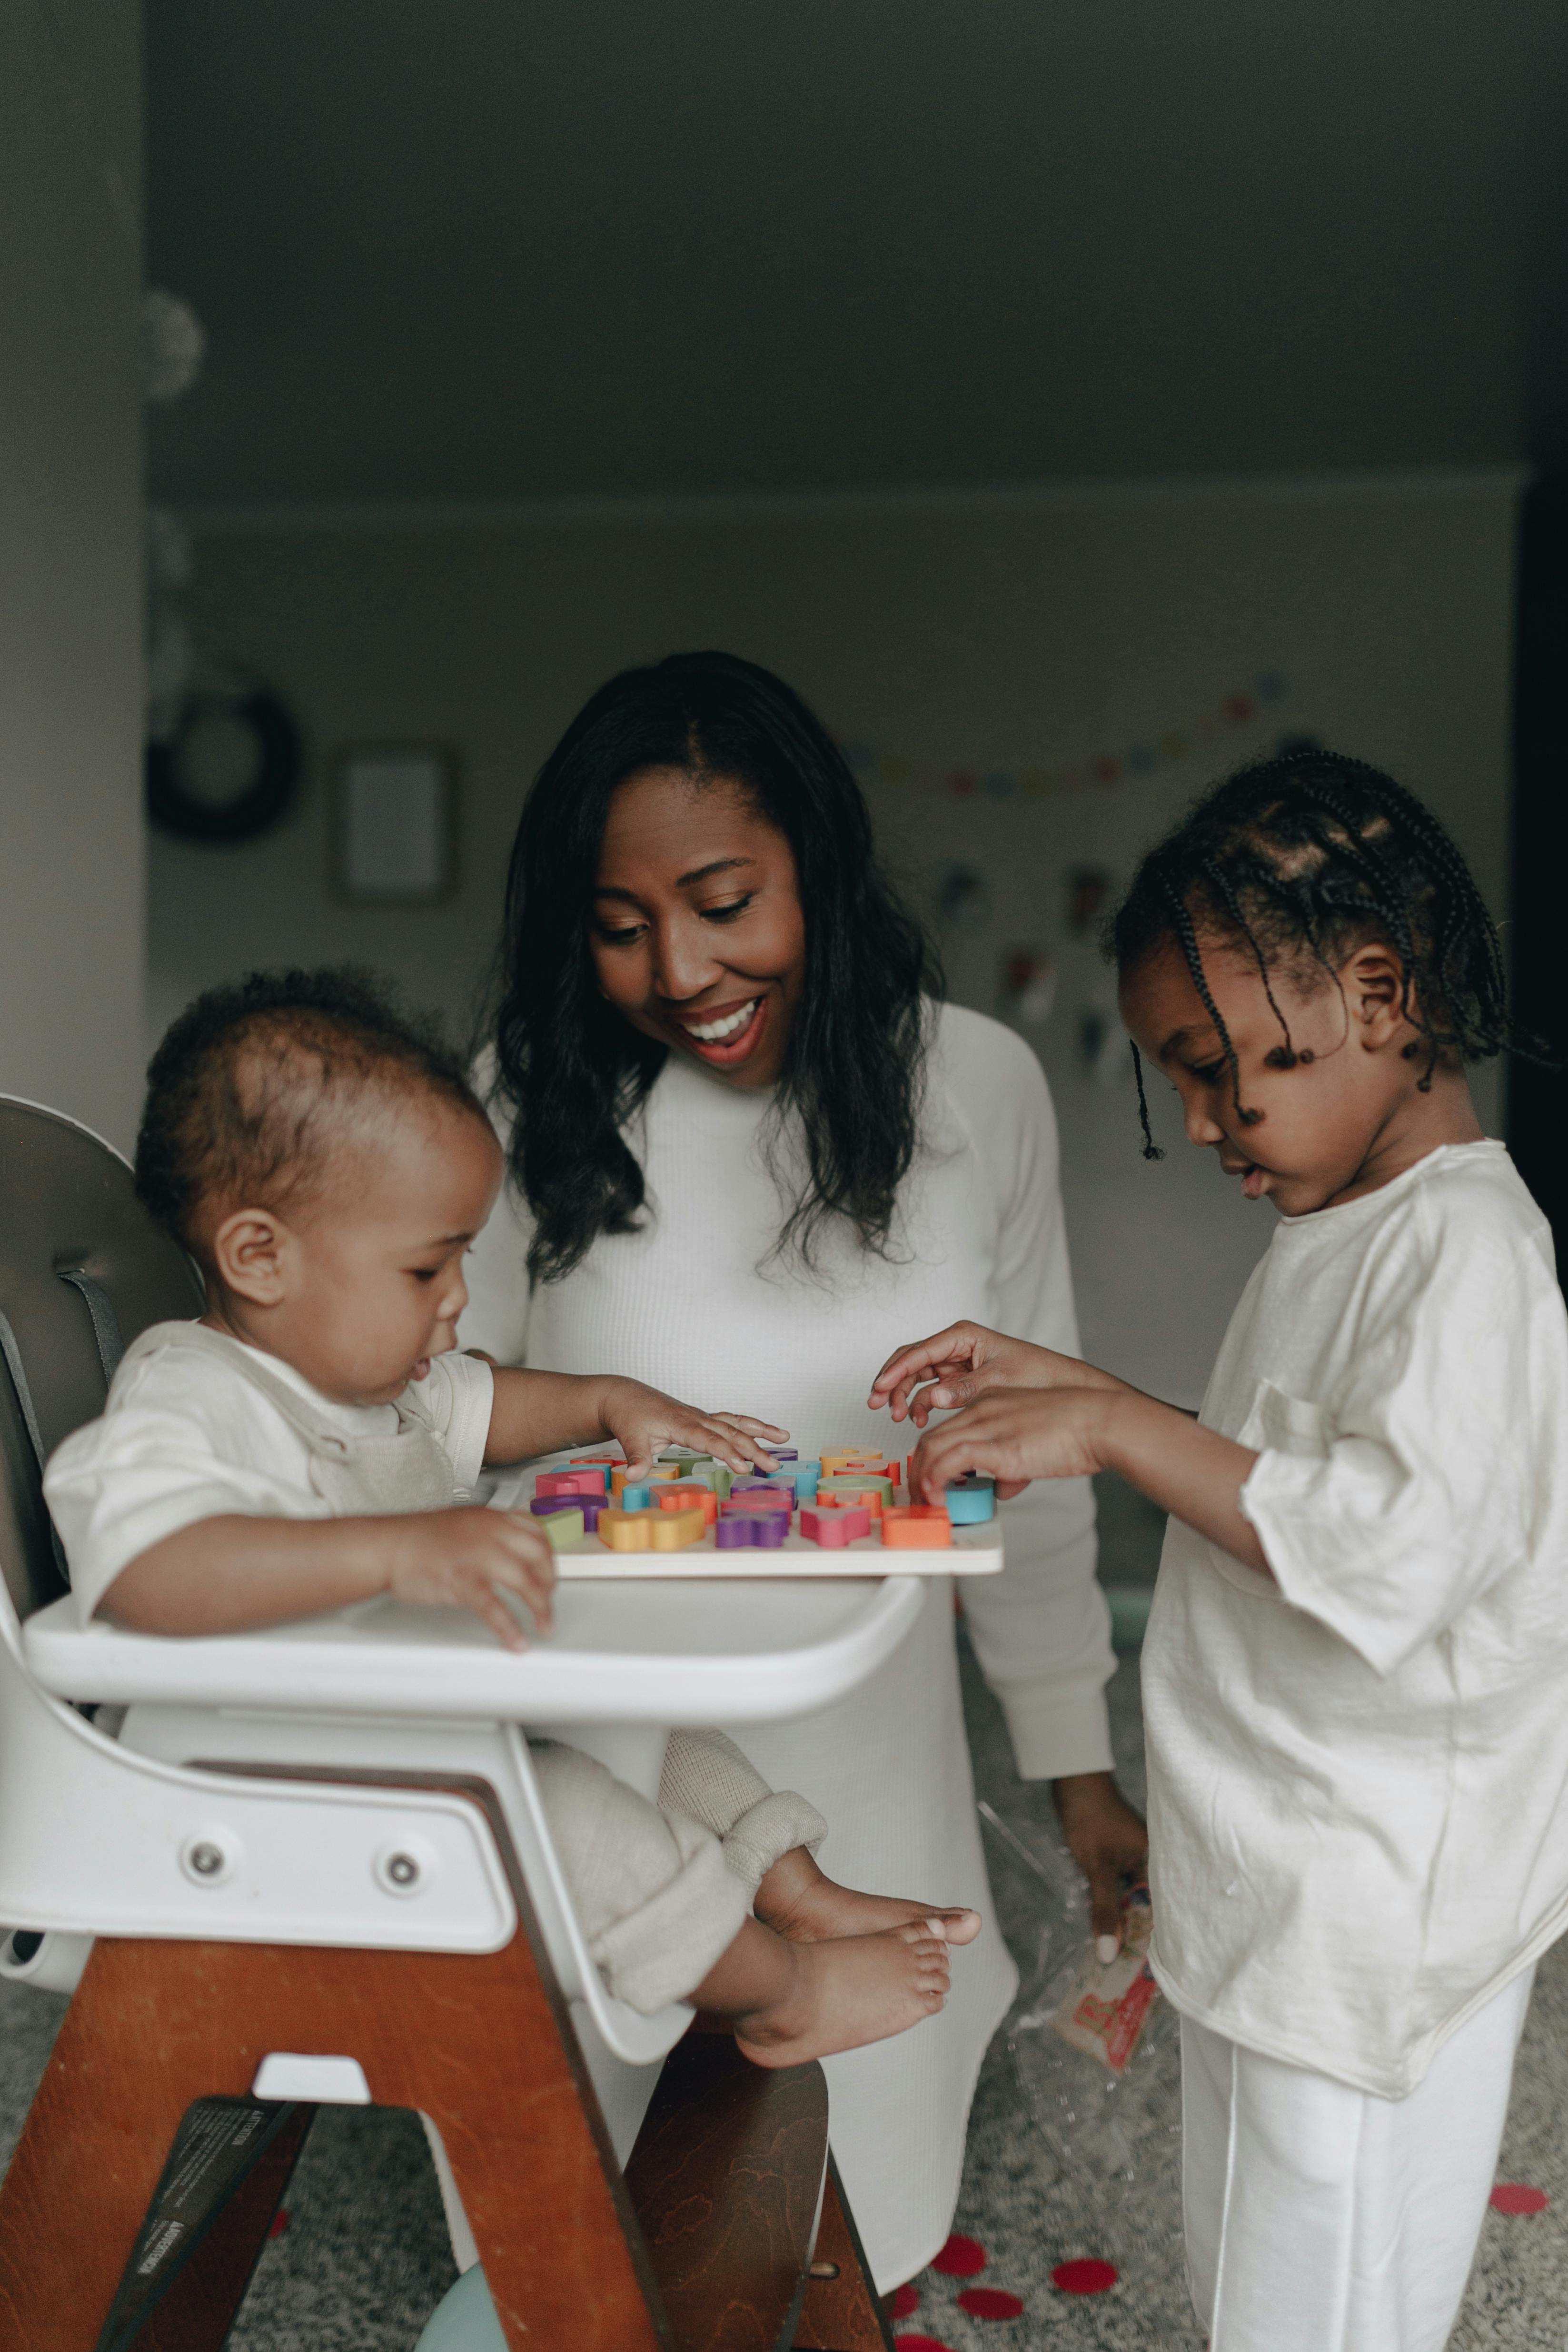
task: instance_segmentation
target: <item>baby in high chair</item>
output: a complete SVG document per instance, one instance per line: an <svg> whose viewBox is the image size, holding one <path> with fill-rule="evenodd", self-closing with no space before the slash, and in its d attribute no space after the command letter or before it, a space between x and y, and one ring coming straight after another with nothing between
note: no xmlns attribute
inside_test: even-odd
<svg viewBox="0 0 1568 2352"><path fill-rule="evenodd" d="M468 1608L510 1650L525 1647L520 1606L542 1634L550 1628L553 1556L535 1519L470 1501L483 1467L609 1438L637 1468L672 1441L693 1445L738 1469L770 1465L764 1442L786 1433L733 1414L703 1414L633 1381L504 1369L455 1349L465 1252L486 1220L501 1181L501 1151L458 1060L360 976L329 971L260 975L202 996L174 1024L153 1062L135 1168L140 1197L201 1265L208 1307L200 1321L156 1325L126 1350L100 1419L72 1434L51 1457L45 1484L81 1616L161 1636L214 1634L268 1626L375 1599ZM888 2037L940 2011L949 1988L949 1947L978 1933L979 1915L854 1891L828 1880L813 1859L828 1826L803 1796L770 1790L733 1743L714 1730L678 1729L669 1738L657 1807L575 1748L547 1741L530 1748L543 1805L589 1948L613 1994L645 2012L684 1999L731 2021L742 2048L759 2064L784 2065Z"/></svg>

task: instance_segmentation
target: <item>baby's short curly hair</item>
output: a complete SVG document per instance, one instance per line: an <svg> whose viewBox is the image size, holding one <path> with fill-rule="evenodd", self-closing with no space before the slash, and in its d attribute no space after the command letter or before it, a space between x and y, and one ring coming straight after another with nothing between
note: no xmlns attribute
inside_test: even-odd
<svg viewBox="0 0 1568 2352"><path fill-rule="evenodd" d="M366 1099L426 1090L485 1119L460 1059L445 1042L436 1021L403 1011L389 989L368 971L343 967L255 972L202 993L172 1024L152 1061L134 1164L137 1195L160 1223L199 1257L214 1207L285 1206L325 1186L331 1145L341 1138L342 1118Z"/></svg>

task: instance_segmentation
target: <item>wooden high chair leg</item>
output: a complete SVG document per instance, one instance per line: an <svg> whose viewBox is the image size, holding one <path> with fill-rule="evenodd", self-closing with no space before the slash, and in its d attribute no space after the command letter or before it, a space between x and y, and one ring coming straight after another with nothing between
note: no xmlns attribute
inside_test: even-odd
<svg viewBox="0 0 1568 2352"><path fill-rule="evenodd" d="M546 1997L525 1936L485 1957L100 1938L68 2011L0 2194L0 2346L4 2352L92 2352L183 2116L198 2097L247 2095L261 2060L272 2051L353 2055L362 2063L374 2104L424 2110L441 2130L508 2343L518 2352L658 2352L669 2344L642 2246L586 2076Z"/></svg>
<svg viewBox="0 0 1568 2352"><path fill-rule="evenodd" d="M878 2296L837 2167L830 2155L820 2221L803 2305L794 2334L795 2352L895 2352L896 2345L881 2298Z"/></svg>
<svg viewBox="0 0 1568 2352"><path fill-rule="evenodd" d="M0 2352L92 2352L184 2112L204 2095L247 2095L262 2059L273 2051L352 2056L361 2063L374 2103L424 2111L440 2129L505 2336L513 2352L674 2352L644 2245L492 1792L479 1780L297 1769L277 1777L448 1787L486 1811L518 1909L519 1931L504 1950L485 1956L100 1937L62 2026L0 2194Z"/></svg>

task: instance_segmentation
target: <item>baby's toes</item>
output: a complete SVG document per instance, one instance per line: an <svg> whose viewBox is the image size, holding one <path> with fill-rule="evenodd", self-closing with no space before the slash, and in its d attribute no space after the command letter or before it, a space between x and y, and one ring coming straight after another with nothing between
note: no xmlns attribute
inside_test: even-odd
<svg viewBox="0 0 1568 2352"><path fill-rule="evenodd" d="M965 1906L932 1912L931 1922L934 1933L940 1934L948 1944L961 1946L972 1942L979 1934L983 1924L981 1914Z"/></svg>

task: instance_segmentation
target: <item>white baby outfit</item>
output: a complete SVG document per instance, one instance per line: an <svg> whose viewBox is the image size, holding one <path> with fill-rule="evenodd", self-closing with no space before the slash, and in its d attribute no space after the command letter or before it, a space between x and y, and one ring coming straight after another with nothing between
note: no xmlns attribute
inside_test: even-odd
<svg viewBox="0 0 1568 2352"><path fill-rule="evenodd" d="M44 1489L67 1556L77 1610L86 1624L122 1569L153 1544L199 1520L228 1514L302 1518L418 1512L468 1502L481 1470L491 1412L492 1371L482 1360L455 1352L434 1359L428 1374L387 1406L348 1406L326 1398L283 1361L198 1323L163 1323L143 1333L124 1354L101 1418L67 1438L49 1461ZM670 1734L657 1808L579 1750L548 1740L530 1744L542 1801L590 1951L615 1995L647 2013L689 1995L739 1932L763 1874L788 1850L820 1843L827 1825L802 1797L771 1790L735 1745L718 1731L679 1730Z"/></svg>
<svg viewBox="0 0 1568 2352"><path fill-rule="evenodd" d="M1547 1227L1500 1143L1441 1148L1377 1192L1279 1224L1230 1322L1199 1418L1259 1454L1240 1496L1274 1572L1258 1574L1173 1518L1142 1654L1157 1976L1183 2016L1188 2068L1187 2179L1195 2288L1217 2352L1436 2352L1451 2326L1484 2210L1530 1971L1568 1922L1568 1334ZM1400 2250L1363 2266L1343 2232L1374 2226L1344 2183L1381 2148L1384 2210L1399 2214ZM1447 2188L1423 2179L1443 2114ZM1458 2237L1451 2202L1459 2172L1469 2181ZM1317 2167L1322 2196L1303 2193L1301 2166ZM1298 2284L1280 2294L1284 2246Z"/></svg>

